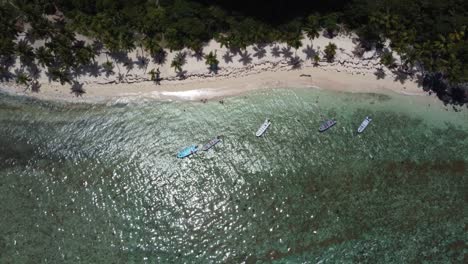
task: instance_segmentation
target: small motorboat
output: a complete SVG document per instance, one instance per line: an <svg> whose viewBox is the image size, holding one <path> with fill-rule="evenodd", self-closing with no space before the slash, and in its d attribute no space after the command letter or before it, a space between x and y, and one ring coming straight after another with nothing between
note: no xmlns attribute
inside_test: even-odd
<svg viewBox="0 0 468 264"><path fill-rule="evenodd" d="M197 152L198 150L198 146L196 145L192 145L190 146L185 148L178 152L177 157L180 158L184 158L189 156Z"/></svg>
<svg viewBox="0 0 468 264"><path fill-rule="evenodd" d="M357 132L360 133L362 133L366 128L372 120L369 116L366 116L366 117L363 122L362 122L358 128Z"/></svg>
<svg viewBox="0 0 468 264"><path fill-rule="evenodd" d="M257 137L259 137L263 135L271 124L270 120L268 119L267 118L257 131L256 134Z"/></svg>
<svg viewBox="0 0 468 264"><path fill-rule="evenodd" d="M329 119L331 120L327 120L322 123L319 128L319 132L323 132L327 130L333 126L337 123L337 121L333 119Z"/></svg>
<svg viewBox="0 0 468 264"><path fill-rule="evenodd" d="M221 142L221 140L220 136L218 136L214 138L204 145L203 144L202 150L205 151L209 150L210 149L214 146L220 142Z"/></svg>

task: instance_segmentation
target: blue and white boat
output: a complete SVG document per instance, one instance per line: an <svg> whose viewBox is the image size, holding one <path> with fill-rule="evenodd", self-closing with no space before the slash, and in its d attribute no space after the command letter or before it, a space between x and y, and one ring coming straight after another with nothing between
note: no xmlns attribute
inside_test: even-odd
<svg viewBox="0 0 468 264"><path fill-rule="evenodd" d="M185 148L178 152L177 157L180 158L184 158L189 156L197 152L198 150L198 146L196 145L192 145L190 146Z"/></svg>

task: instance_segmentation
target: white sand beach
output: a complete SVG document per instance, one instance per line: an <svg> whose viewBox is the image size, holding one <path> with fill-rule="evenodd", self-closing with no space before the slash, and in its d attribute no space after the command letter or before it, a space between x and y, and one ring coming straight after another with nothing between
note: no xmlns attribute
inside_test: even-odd
<svg viewBox="0 0 468 264"><path fill-rule="evenodd" d="M13 82L0 84L0 90L17 95L25 95L47 100L61 100L79 102L90 102L114 100L118 98L136 97L141 98L192 100L219 98L230 96L257 89L280 88L302 88L309 87L354 92L370 92L375 93L392 91L401 94L427 96L418 83L416 77L403 76L401 72L392 71L380 64L378 54L374 51L366 52L361 56L354 55L357 43L354 35L341 35L331 39L322 36L311 41L304 36L303 46L296 51L283 43L274 44L263 47L249 46L245 51L235 54L215 41L211 41L203 50L205 55L211 51L216 52L219 63L218 74L210 73L204 59L196 56L189 50L183 50L187 54L185 63L182 68L185 76L182 80L170 66L176 52L168 52L165 62L160 65L153 62L148 53L138 48L128 55L127 63L102 52L96 59L96 65L101 65L108 60L113 62L114 66L113 74L108 75L96 66L95 73L91 71L74 78L86 92L78 98L71 91L71 85L50 81L44 68L42 69L38 80L41 85L40 92L34 92ZM331 42L337 44L337 52L334 62L328 63L323 58L323 51L326 45ZM158 85L151 81L148 72L152 69L160 69L162 81ZM318 65L314 65L313 56L317 52L322 59ZM149 61L146 65L141 63L142 56ZM395 59L399 62L398 54L394 54Z"/></svg>

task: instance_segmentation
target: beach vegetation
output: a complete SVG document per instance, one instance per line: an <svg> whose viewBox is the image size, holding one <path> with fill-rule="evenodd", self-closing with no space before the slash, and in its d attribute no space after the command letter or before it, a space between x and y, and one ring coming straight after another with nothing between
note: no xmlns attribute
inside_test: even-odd
<svg viewBox="0 0 468 264"><path fill-rule="evenodd" d="M52 65L54 58L52 53L50 49L46 48L45 46L41 46L36 49L36 58L38 62L38 64L42 67L47 67Z"/></svg>
<svg viewBox="0 0 468 264"><path fill-rule="evenodd" d="M148 73L150 75L150 79L151 81L155 81L156 79L156 73L155 69L151 69Z"/></svg>
<svg viewBox="0 0 468 264"><path fill-rule="evenodd" d="M107 61L102 64L102 67L106 74L109 75L113 73L114 65L112 61L107 60Z"/></svg>
<svg viewBox="0 0 468 264"><path fill-rule="evenodd" d="M171 63L171 67L174 68L174 69L176 73L180 73L182 72L182 68L183 66L186 62L186 53L184 52L177 52L173 59Z"/></svg>
<svg viewBox="0 0 468 264"><path fill-rule="evenodd" d="M336 50L337 48L336 44L330 42L325 48L324 51L326 60L329 62L333 62L336 54Z"/></svg>
<svg viewBox="0 0 468 264"><path fill-rule="evenodd" d="M335 37L339 32L339 24L338 26L339 13L338 13L332 12L334 13L327 14L321 17L320 22L321 26L325 29L324 34L330 38L331 38Z"/></svg>
<svg viewBox="0 0 468 264"><path fill-rule="evenodd" d="M307 36L310 40L312 40L319 37L320 33L320 28L319 15L313 14L308 16L304 26L304 30Z"/></svg>
<svg viewBox="0 0 468 264"><path fill-rule="evenodd" d="M297 50L302 44L302 33L314 40L321 32L331 39L341 32L355 32L361 52L374 50L381 53L388 48L400 56L401 64L389 63L399 71L411 73L414 69L425 75L437 75L448 82L448 87L468 83L468 33L467 24L468 2L456 0L437 1L417 0L411 1L395 0L391 1L373 0L302 1L296 5L293 0L285 6L284 1L272 0L265 4L261 1L199 0L138 0L132 1L116 0L94 1L84 0L28 1L0 1L0 63L3 70L8 72L17 56L23 65L36 62L50 72L76 73L85 66L93 63L100 51L112 54L127 53L139 47L147 51L156 63L162 64L166 62L167 50L176 51L187 48L200 55L205 44L214 39L235 54L251 45L284 42ZM101 48L83 43L75 38L78 33L103 44ZM331 47L324 56L329 62L334 56ZM31 47L39 40L43 40L44 49ZM176 71L181 71L181 61L172 62ZM382 62L388 63L390 55L383 53ZM449 92L439 88L438 93Z"/></svg>
<svg viewBox="0 0 468 264"><path fill-rule="evenodd" d="M22 64L28 64L32 62L35 58L35 55L33 47L25 40L21 40L17 43L15 51L17 56L19 57Z"/></svg>
<svg viewBox="0 0 468 264"><path fill-rule="evenodd" d="M395 68L397 65L396 66L396 61L391 52L390 51L386 51L381 55L380 62L381 64L391 69Z"/></svg>
<svg viewBox="0 0 468 264"><path fill-rule="evenodd" d="M28 75L24 72L23 71L19 71L16 75L16 76L15 80L17 84L22 85L28 85L30 81L30 79Z"/></svg>
<svg viewBox="0 0 468 264"><path fill-rule="evenodd" d="M313 57L314 65L314 66L318 66L320 61L320 57L318 53L315 53Z"/></svg>
<svg viewBox="0 0 468 264"><path fill-rule="evenodd" d="M70 72L65 68L67 67L49 67L48 70L48 75L51 80L60 82L61 85L64 85L66 83L71 83L72 79L71 81Z"/></svg>
<svg viewBox="0 0 468 264"><path fill-rule="evenodd" d="M209 65L210 72L212 72L217 73L218 69L219 60L217 58L216 51L215 53L211 52L209 54L205 55L205 61L206 65Z"/></svg>

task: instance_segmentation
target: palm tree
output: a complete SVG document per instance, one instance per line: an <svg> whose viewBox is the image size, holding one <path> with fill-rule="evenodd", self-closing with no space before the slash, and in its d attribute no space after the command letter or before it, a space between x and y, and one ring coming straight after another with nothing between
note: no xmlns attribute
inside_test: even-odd
<svg viewBox="0 0 468 264"><path fill-rule="evenodd" d="M291 47L295 48L295 55L297 55L297 51L302 45L302 34L298 33L299 34L295 34L291 39L287 40L287 45L291 46Z"/></svg>
<svg viewBox="0 0 468 264"><path fill-rule="evenodd" d="M29 84L30 78L22 71L21 71L17 73L16 78L16 83L22 85L27 85Z"/></svg>
<svg viewBox="0 0 468 264"><path fill-rule="evenodd" d="M319 30L320 28L319 17L315 15L311 15L309 16L308 16L306 24L304 30L305 31L307 36L311 41L316 38L319 37Z"/></svg>
<svg viewBox="0 0 468 264"><path fill-rule="evenodd" d="M319 57L318 53L315 53L313 58L314 62L314 66L318 66L320 61L320 55Z"/></svg>
<svg viewBox="0 0 468 264"><path fill-rule="evenodd" d="M75 57L76 58L76 62L78 66L87 65L91 63L92 62L94 62L96 54L93 48L89 45L85 45L84 43L78 42L71 48L73 48Z"/></svg>
<svg viewBox="0 0 468 264"><path fill-rule="evenodd" d="M113 73L114 66L113 62L112 62L108 60L102 64L102 66L107 75L109 75Z"/></svg>
<svg viewBox="0 0 468 264"><path fill-rule="evenodd" d="M401 55L401 59L403 63L403 68L407 70L409 70L413 68L417 60L419 60L419 56L416 50L412 49L406 49L406 51Z"/></svg>
<svg viewBox="0 0 468 264"><path fill-rule="evenodd" d="M42 46L36 49L36 59L38 60L38 64L43 67L50 66L52 63L54 58L51 52L51 50L43 46Z"/></svg>
<svg viewBox="0 0 468 264"><path fill-rule="evenodd" d="M198 62L199 61L202 60L204 56L203 49L203 43L200 41L193 40L189 42L187 46L189 48L193 51L192 56L196 58Z"/></svg>
<svg viewBox="0 0 468 264"><path fill-rule="evenodd" d="M217 73L218 69L218 66L219 62L217 58L216 51L214 54L211 50L211 52L205 56L206 61L205 62L206 64L210 66L210 71Z"/></svg>
<svg viewBox="0 0 468 264"><path fill-rule="evenodd" d="M219 35L215 36L215 40L219 43L221 48L225 47L228 48L229 48L229 42L228 38L225 35L221 34L217 34Z"/></svg>
<svg viewBox="0 0 468 264"><path fill-rule="evenodd" d="M329 63L333 61L336 54L336 52L337 46L333 43L330 42L325 48L324 53L325 51L325 57Z"/></svg>
<svg viewBox="0 0 468 264"><path fill-rule="evenodd" d="M336 13L331 13L327 15L323 17L322 16L321 23L323 27L324 27L327 34L330 38L333 38L336 34L339 29L338 24L338 14Z"/></svg>
<svg viewBox="0 0 468 264"><path fill-rule="evenodd" d="M12 39L5 37L1 36L3 37L0 37L0 55L2 58L11 57L15 54L16 50L15 44Z"/></svg>
<svg viewBox="0 0 468 264"><path fill-rule="evenodd" d="M163 49L155 38L147 38L143 40L143 45L145 49L149 52L151 57L155 60L156 63L160 64L164 62L165 60L166 55L167 55L165 50Z"/></svg>
<svg viewBox="0 0 468 264"><path fill-rule="evenodd" d="M66 83L71 83L71 80L70 75L66 67L59 68L55 67L49 67L48 69L48 73L50 77L53 81L58 81L63 85Z"/></svg>
<svg viewBox="0 0 468 264"><path fill-rule="evenodd" d="M176 60L175 57L171 63L171 67L173 67L176 73L180 73L182 70L182 63L178 60Z"/></svg>
<svg viewBox="0 0 468 264"><path fill-rule="evenodd" d="M21 62L24 64L26 64L34 60L35 54L32 46L30 46L28 42L24 40L21 40L17 43L16 48L16 53L20 58Z"/></svg>
<svg viewBox="0 0 468 264"><path fill-rule="evenodd" d="M390 51L387 51L383 53L380 60L380 63L391 69L396 67L395 59Z"/></svg>
<svg viewBox="0 0 468 264"><path fill-rule="evenodd" d="M155 72L154 68L150 70L148 74L150 75L150 79L151 81L155 81L156 79L156 70Z"/></svg>
<svg viewBox="0 0 468 264"><path fill-rule="evenodd" d="M52 23L48 21L48 20L41 16L40 16L32 23L30 24L34 25L27 31L26 35L28 39L29 40L33 43L37 40L43 39L47 39L48 38L54 33L55 29L52 24Z"/></svg>
<svg viewBox="0 0 468 264"><path fill-rule="evenodd" d="M178 52L175 56L171 63L171 67L174 68L175 72L177 73L181 73L182 71L182 67L186 62L185 58L186 54L183 52Z"/></svg>

